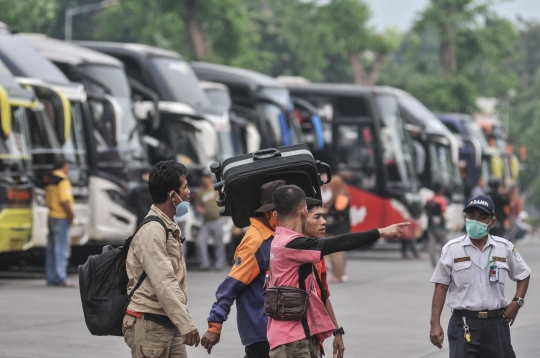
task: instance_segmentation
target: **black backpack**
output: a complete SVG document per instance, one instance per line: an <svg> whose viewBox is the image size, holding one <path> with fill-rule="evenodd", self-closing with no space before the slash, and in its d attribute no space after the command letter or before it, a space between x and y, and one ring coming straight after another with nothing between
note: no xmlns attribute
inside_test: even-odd
<svg viewBox="0 0 540 358"><path fill-rule="evenodd" d="M140 228L149 222L156 221L162 225L166 232L166 239L172 230L168 229L163 221L158 216L147 216L132 235L128 238L123 246L113 248L109 245L105 246L102 254L89 256L85 264L78 266L81 299L84 316L87 327L92 335L102 336L107 335L122 336L122 322L128 305L134 293L140 286L146 277L145 271L129 295L127 293L128 278L126 270L126 259L132 239Z"/></svg>
<svg viewBox="0 0 540 358"><path fill-rule="evenodd" d="M441 205L437 202L431 199L426 202L425 206L426 212L428 219L428 226L444 226L445 222L443 218L443 215Z"/></svg>

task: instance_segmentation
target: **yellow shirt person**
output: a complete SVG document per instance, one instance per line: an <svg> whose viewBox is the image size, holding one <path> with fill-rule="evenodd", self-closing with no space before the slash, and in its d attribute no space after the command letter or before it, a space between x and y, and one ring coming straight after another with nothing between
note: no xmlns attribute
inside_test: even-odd
<svg viewBox="0 0 540 358"><path fill-rule="evenodd" d="M61 203L68 203L73 213L74 211L74 199L72 191L72 186L66 173L61 170L55 170L53 173L53 178L59 181L56 185L52 184L46 187L46 203L49 210L49 217L59 219L65 219L70 217Z"/></svg>
<svg viewBox="0 0 540 358"><path fill-rule="evenodd" d="M47 206L49 210L48 225L48 232L46 252L46 276L48 285L63 287L73 287L76 286L67 280L67 268L70 251L69 249L70 239L70 230L74 217L74 199L72 191L72 186L67 175L68 171L68 163L64 160L59 160L54 165L54 170L52 174L42 179L45 186L45 197Z"/></svg>

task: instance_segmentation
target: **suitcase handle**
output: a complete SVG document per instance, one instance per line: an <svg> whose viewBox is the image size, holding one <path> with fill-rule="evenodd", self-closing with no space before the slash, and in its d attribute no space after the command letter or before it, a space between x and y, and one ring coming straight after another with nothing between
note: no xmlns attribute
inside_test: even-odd
<svg viewBox="0 0 540 358"><path fill-rule="evenodd" d="M327 163L317 160L316 162L317 168L319 172L319 178L320 176L320 169L323 168L325 169L325 173L327 174L327 181L325 182L319 179L320 181L320 185L328 184L331 180L332 179L331 168Z"/></svg>
<svg viewBox="0 0 540 358"><path fill-rule="evenodd" d="M281 152L275 148L271 148L267 149L263 149L253 153L253 160L260 160L272 158L277 157L281 157Z"/></svg>

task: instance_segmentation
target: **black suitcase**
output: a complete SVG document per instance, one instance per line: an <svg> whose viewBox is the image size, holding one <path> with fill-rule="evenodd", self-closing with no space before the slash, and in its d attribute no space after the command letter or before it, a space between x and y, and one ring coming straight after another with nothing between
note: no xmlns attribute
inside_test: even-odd
<svg viewBox="0 0 540 358"><path fill-rule="evenodd" d="M239 227L245 227L250 225L249 217L255 216L255 212L261 205L259 195L259 191L262 185L268 182L280 179L284 180L289 184L294 184L303 189L307 196L321 199L320 186L331 180L331 174L329 165L315 160L307 144L300 144L283 147L266 149L255 152L226 159L223 163L213 163L210 170L216 175L217 181L215 188L221 194L217 200L218 206L225 208L220 211L220 216L231 216L235 225ZM327 174L328 180L324 183L320 180L319 171L322 167Z"/></svg>

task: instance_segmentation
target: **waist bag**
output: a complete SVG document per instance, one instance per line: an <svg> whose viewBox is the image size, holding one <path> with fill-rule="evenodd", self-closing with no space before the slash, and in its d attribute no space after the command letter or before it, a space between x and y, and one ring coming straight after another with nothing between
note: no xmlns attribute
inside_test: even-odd
<svg viewBox="0 0 540 358"><path fill-rule="evenodd" d="M309 293L299 288L284 286L267 287L265 291L264 313L269 317L277 320L288 321L304 319L306 317L309 297L313 291L315 279L312 279ZM312 272L314 276L314 270L312 265ZM271 275L271 264L269 271Z"/></svg>

